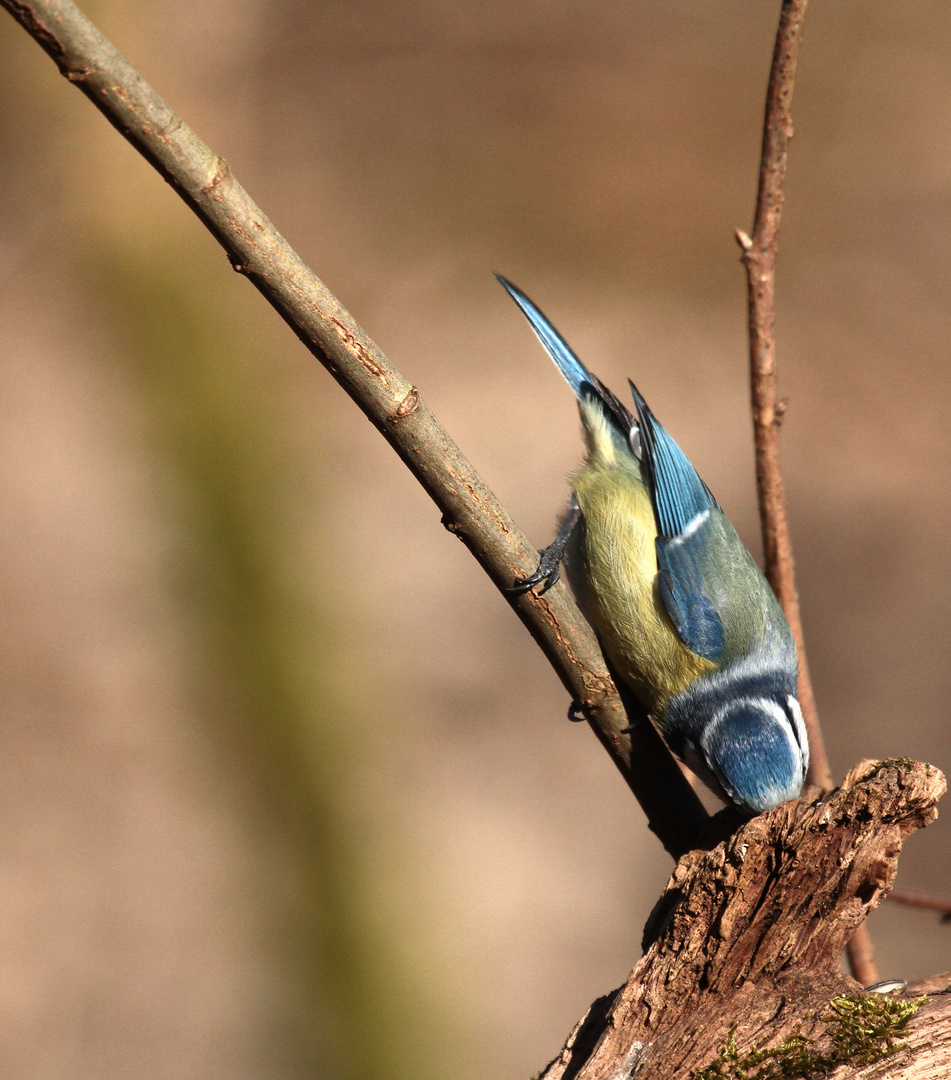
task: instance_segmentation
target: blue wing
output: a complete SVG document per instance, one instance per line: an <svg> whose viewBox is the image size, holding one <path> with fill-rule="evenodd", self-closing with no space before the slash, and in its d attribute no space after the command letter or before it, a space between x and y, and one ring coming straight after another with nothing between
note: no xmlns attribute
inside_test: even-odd
<svg viewBox="0 0 951 1080"><path fill-rule="evenodd" d="M724 652L725 636L723 623L705 588L702 576L702 566L708 560L706 528L710 525L708 520L690 535L666 539L658 537L655 542L658 561L658 588L664 606L682 642L694 652L712 661L719 659Z"/></svg>
<svg viewBox="0 0 951 1080"><path fill-rule="evenodd" d="M643 446L643 462L654 507L659 536L666 539L681 536L701 515L719 506L689 460L667 431L656 419L633 383L629 383L634 398Z"/></svg>
<svg viewBox="0 0 951 1080"><path fill-rule="evenodd" d="M710 564L709 544L712 538L712 516L720 508L684 453L666 430L656 419L635 386L631 383L641 434L642 466L652 498L658 534L655 544L657 550L660 594L666 610L683 642L699 655L714 661L722 655L725 643L723 623L704 585L704 567Z"/></svg>

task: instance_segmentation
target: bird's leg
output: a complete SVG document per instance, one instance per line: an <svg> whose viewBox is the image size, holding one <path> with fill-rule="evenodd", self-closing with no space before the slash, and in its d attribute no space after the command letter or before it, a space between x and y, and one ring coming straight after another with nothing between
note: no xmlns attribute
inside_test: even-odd
<svg viewBox="0 0 951 1080"><path fill-rule="evenodd" d="M527 592L537 585L543 584L538 591L541 596L560 579L560 565L571 534L581 518L581 510L573 495L569 504L569 512L554 542L539 552L540 558L539 565L535 572L525 578L517 579L507 591L519 593Z"/></svg>

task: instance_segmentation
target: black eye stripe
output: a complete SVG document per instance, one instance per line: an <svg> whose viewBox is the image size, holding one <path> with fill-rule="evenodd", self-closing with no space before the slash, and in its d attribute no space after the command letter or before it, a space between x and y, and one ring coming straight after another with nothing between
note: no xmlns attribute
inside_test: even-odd
<svg viewBox="0 0 951 1080"><path fill-rule="evenodd" d="M796 742L802 752L803 747L800 735L800 727L790 699L786 698L781 704L787 717Z"/></svg>

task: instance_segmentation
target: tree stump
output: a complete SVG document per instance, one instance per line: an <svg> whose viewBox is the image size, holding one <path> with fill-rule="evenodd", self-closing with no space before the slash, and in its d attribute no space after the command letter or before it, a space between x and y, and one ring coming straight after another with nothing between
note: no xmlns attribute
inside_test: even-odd
<svg viewBox="0 0 951 1080"><path fill-rule="evenodd" d="M680 859L644 930L644 954L624 986L594 1003L570 1035L560 1055L543 1071L542 1080L728 1080L834 1076L839 1080L852 1077L951 1078L951 994L945 994L947 981L888 995L868 994L839 968L842 951L852 934L892 887L903 839L937 817L936 803L947 788L942 774L930 765L904 761L863 762L852 770L840 789L824 796L816 790L747 822L711 850L694 850Z"/></svg>

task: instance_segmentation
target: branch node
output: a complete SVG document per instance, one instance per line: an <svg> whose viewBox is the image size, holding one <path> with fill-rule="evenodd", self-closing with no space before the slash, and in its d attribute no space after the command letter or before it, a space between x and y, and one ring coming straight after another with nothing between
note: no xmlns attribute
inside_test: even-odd
<svg viewBox="0 0 951 1080"><path fill-rule="evenodd" d="M222 157L218 156L215 160L215 168L211 178L208 183L202 186L201 191L202 195L208 195L230 177L230 168L226 160ZM182 123L179 119L177 127Z"/></svg>
<svg viewBox="0 0 951 1080"><path fill-rule="evenodd" d="M229 262L234 271L243 275L249 277L255 272L252 266L242 263L237 255L229 253Z"/></svg>
<svg viewBox="0 0 951 1080"><path fill-rule="evenodd" d="M411 387L409 392L400 404L395 412L390 418L391 423L395 424L400 422L404 418L417 410L420 404L420 396L416 387Z"/></svg>
<svg viewBox="0 0 951 1080"><path fill-rule="evenodd" d="M182 118L177 114L173 114L172 118L165 126L159 134L160 138L167 140L182 127L183 123ZM218 162L219 166L223 165L226 174L230 171L224 159L218 158Z"/></svg>
<svg viewBox="0 0 951 1080"><path fill-rule="evenodd" d="M465 534L465 530L463 526L456 521L451 519L448 514L444 514L441 518L441 523L447 531L460 538L464 538Z"/></svg>

